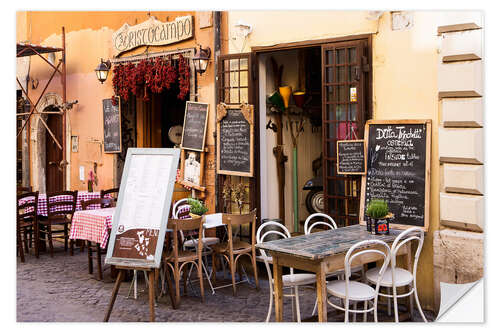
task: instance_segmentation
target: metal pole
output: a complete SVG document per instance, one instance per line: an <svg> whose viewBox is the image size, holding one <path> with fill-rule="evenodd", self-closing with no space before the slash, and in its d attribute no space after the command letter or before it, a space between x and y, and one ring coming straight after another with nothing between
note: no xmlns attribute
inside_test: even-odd
<svg viewBox="0 0 500 333"><path fill-rule="evenodd" d="M294 232L298 232L299 231L298 220L298 194L297 163L297 147L298 146L294 145L293 150L293 195L294 217Z"/></svg>
<svg viewBox="0 0 500 333"><path fill-rule="evenodd" d="M62 123L63 128L62 131L62 152L63 150L62 159L64 161L66 161L66 111L67 113L66 106L67 99L66 92L66 56L65 29L66 28L62 27L62 50L63 48L62 55L62 86L63 90L62 95L64 110L63 108ZM63 169L63 190L69 190L66 183L67 165L65 165Z"/></svg>

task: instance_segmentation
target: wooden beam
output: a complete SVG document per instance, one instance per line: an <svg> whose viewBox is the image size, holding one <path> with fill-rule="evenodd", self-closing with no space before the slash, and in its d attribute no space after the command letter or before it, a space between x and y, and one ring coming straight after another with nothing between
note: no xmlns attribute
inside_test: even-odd
<svg viewBox="0 0 500 333"><path fill-rule="evenodd" d="M42 122L45 126L47 130L55 142L62 151L62 147L58 141L55 137L55 136L50 129L46 123L43 119L44 118L40 117L40 121L42 121Z"/></svg>

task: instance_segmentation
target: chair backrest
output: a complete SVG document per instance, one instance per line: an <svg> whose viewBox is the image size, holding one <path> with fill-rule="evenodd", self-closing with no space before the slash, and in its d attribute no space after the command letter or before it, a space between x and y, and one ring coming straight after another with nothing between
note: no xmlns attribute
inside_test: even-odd
<svg viewBox="0 0 500 333"><path fill-rule="evenodd" d="M222 213L222 220L223 224L227 225L228 231L229 240L232 244L233 236L233 227L241 226L244 225L249 224L251 231L251 243L253 248L255 244L255 234L256 212L255 208L253 211L247 214L230 214Z"/></svg>
<svg viewBox="0 0 500 333"><path fill-rule="evenodd" d="M49 219L54 218L60 218L65 215L70 215L72 216L76 208L77 198L78 191L62 191L58 192L47 194L47 211Z"/></svg>
<svg viewBox="0 0 500 333"><path fill-rule="evenodd" d="M380 286L380 282L381 278L385 272L389 263L391 262L391 250L388 245L384 242L376 239L372 239L368 240L361 241L351 246L347 252L345 257L344 264L346 287L346 304L348 304L349 287L349 279L351 275L351 267L353 266L353 262L357 257L372 253L378 254L383 257L383 263L381 268L379 271L376 286L376 293L377 295ZM360 265L359 263L355 263L354 266Z"/></svg>
<svg viewBox="0 0 500 333"><path fill-rule="evenodd" d="M423 230L417 227L412 227L402 232L395 240L392 245L391 250L391 266L394 268L396 265L396 257L398 252L403 245L413 242L417 242L418 244L414 259L413 272L414 279L416 279L416 275L417 271L419 257L422 250L423 245L424 241L424 234Z"/></svg>
<svg viewBox="0 0 500 333"><path fill-rule="evenodd" d="M172 216L174 219L178 219L180 218L178 214L180 212L178 211L184 204L185 206L188 202L188 200L186 197L175 202L172 208Z"/></svg>
<svg viewBox="0 0 500 333"><path fill-rule="evenodd" d="M20 194L33 192L31 186L24 187L22 186L18 186L17 189L17 194Z"/></svg>
<svg viewBox="0 0 500 333"><path fill-rule="evenodd" d="M282 239L286 238L290 238L291 236L287 228L283 225L275 221L269 221L260 225L257 231L256 236L256 240L257 244L265 242L266 237L273 235L277 235ZM264 262L268 274L268 278L271 280L273 275L270 268L269 264L272 263L272 257L267 254L265 250L259 248L259 251ZM293 268L290 268L292 275L293 273ZM264 232L265 229L269 229L268 230Z"/></svg>
<svg viewBox="0 0 500 333"><path fill-rule="evenodd" d="M82 210L87 210L103 208L114 207L116 203L114 201L112 198L96 198L94 199L87 200L85 201L81 201Z"/></svg>
<svg viewBox="0 0 500 333"><path fill-rule="evenodd" d="M203 220L202 216L197 218L185 219L178 219L170 218L168 221L167 228L173 229L173 246L174 256L177 257L178 255L178 247L179 249L178 238L175 236L180 232L182 236L183 231L190 231L197 230L200 235L203 229ZM201 253L203 249L203 243L201 237L198 241L198 245L197 252ZM182 238L182 242L184 241Z"/></svg>
<svg viewBox="0 0 500 333"><path fill-rule="evenodd" d="M30 192L22 194L17 194L17 207L16 211L17 221L19 222L22 220L33 219L36 223L37 216L38 202L38 198L39 192L37 191L35 192ZM23 201L22 205L19 201Z"/></svg>
<svg viewBox="0 0 500 333"><path fill-rule="evenodd" d="M106 190L101 190L100 195L101 198L105 198L107 196L113 198L114 201L116 202L118 198L119 188L114 188Z"/></svg>
<svg viewBox="0 0 500 333"><path fill-rule="evenodd" d="M333 218L326 214L322 213L314 213L309 216L306 220L304 224L304 233L306 234L310 234L313 228L322 225L326 226L331 229L337 229L337 226ZM314 222L309 226L309 222L310 223L312 219L317 219L319 218L323 219L322 220Z"/></svg>

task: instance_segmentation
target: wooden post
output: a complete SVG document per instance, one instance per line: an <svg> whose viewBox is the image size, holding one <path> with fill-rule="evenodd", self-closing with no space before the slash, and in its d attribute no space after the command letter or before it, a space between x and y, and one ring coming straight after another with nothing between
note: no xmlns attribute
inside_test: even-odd
<svg viewBox="0 0 500 333"><path fill-rule="evenodd" d="M105 316L104 318L104 322L108 322L109 320L110 315L113 308L116 297L120 287L120 285L123 279L125 271L121 269L122 270L119 270L118 276L113 289L110 302Z"/></svg>
<svg viewBox="0 0 500 333"><path fill-rule="evenodd" d="M325 265L322 261L319 266L319 271L317 271L316 276L317 301L318 303L318 322L327 322L326 289L326 278Z"/></svg>
<svg viewBox="0 0 500 333"><path fill-rule="evenodd" d="M154 308L155 304L155 271L153 270L149 270L148 274L149 282L149 298L150 318L150 322L154 322L155 320L155 312Z"/></svg>

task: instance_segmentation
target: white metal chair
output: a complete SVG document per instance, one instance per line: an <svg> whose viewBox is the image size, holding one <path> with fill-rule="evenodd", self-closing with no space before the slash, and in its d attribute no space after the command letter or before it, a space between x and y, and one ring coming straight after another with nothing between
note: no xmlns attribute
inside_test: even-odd
<svg viewBox="0 0 500 333"><path fill-rule="evenodd" d="M290 268L290 274L284 275L282 276L284 288L293 288L293 293L289 294L284 294L284 296L295 298L294 307L292 308L296 314L299 323L301 320L298 287L313 284L316 280L315 274L302 273L294 275L293 268ZM261 243L265 241L266 237L273 235L277 235L282 238L290 238L290 234L287 228L281 224L274 221L269 221L262 224L258 229L256 235L257 243ZM269 307L266 322L269 322L272 310L274 291L274 284L273 275L269 265L273 263L272 257L267 255L267 254L264 250L260 249L260 256L257 257L257 260L264 262L268 276L269 286ZM268 228L271 227L275 228L264 232L264 229Z"/></svg>
<svg viewBox="0 0 500 333"><path fill-rule="evenodd" d="M316 213L309 215L304 224L304 231L306 235L311 233L314 228L318 226L326 226L332 230L337 229L337 226L333 218L326 214L322 213ZM336 276L337 277L343 278L344 270L337 270L337 271L329 273L325 276L328 278ZM364 274L364 270L363 266L357 266L352 269L352 272L358 273L361 272L360 276L362 277ZM312 315L314 315L317 309L317 299L315 305L313 309ZM314 219L317 219L319 218L323 219L318 221L313 222L309 227L309 223Z"/></svg>
<svg viewBox="0 0 500 333"><path fill-rule="evenodd" d="M391 250L387 244L383 241L374 239L362 241L355 244L349 249L345 257L344 263L345 279L332 281L328 282L326 288L328 294L327 303L334 308L345 312L345 322L348 322L348 317L349 313L357 314L358 313L363 313L365 323L367 318L367 313L373 311L374 315L374 321L378 322L377 313L377 304L380 282L391 260ZM383 264L377 275L378 275L375 290L369 285L361 282L350 280L351 273L351 264L356 257L365 255L369 253L376 253L381 255L384 259ZM343 301L344 307L332 303L329 298L332 296L339 298ZM357 302L364 302L364 310L357 310ZM350 310L349 301L355 302L355 308ZM373 246L378 244L379 248L374 248L362 249L369 246ZM372 302L372 306L368 309L368 302Z"/></svg>
<svg viewBox="0 0 500 333"><path fill-rule="evenodd" d="M390 316L390 298L393 298L394 307L395 321L399 322L397 298L410 297L410 315L413 315L413 305L411 297L413 293L420 314L424 321L427 322L420 305L418 297L416 282L416 275L418 267L418 262L424 241L424 232L419 228L413 227L404 231L396 238L391 247L391 265L393 273L392 275L388 270L383 274L380 282L380 286L388 288L392 288L392 294L387 294L379 293L380 296L388 297L388 312ZM402 268L396 267L396 259L399 249L409 242L417 242L418 246L416 251L414 260L413 271L411 272ZM377 280L380 271L378 267L366 271L366 278L368 282L375 284ZM398 295L397 290L398 287L403 287L406 286L410 286L410 291L404 294Z"/></svg>

